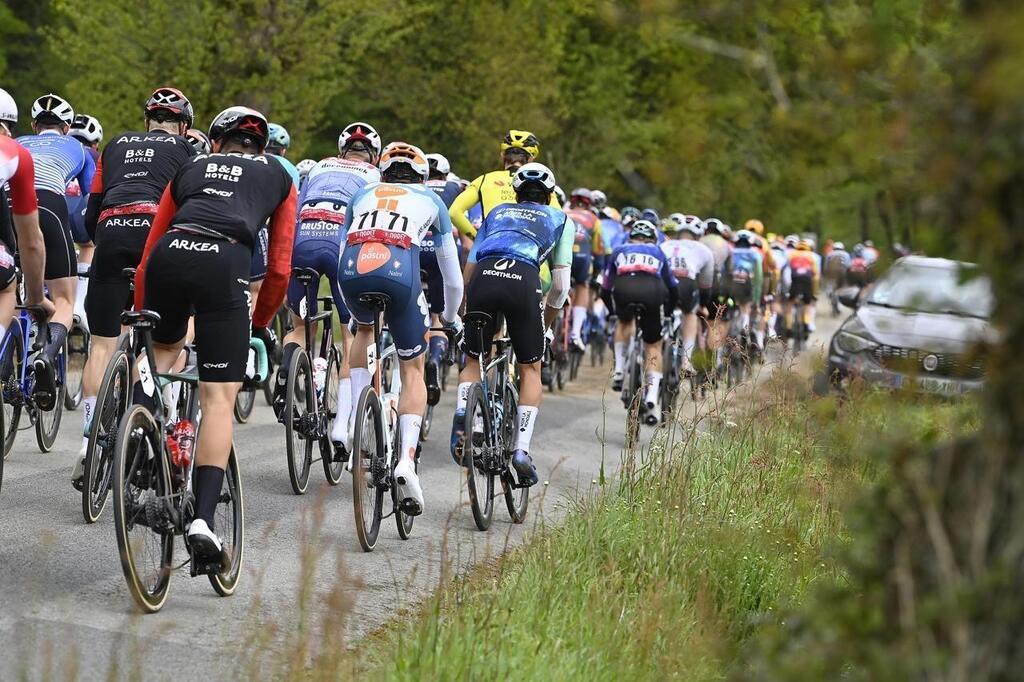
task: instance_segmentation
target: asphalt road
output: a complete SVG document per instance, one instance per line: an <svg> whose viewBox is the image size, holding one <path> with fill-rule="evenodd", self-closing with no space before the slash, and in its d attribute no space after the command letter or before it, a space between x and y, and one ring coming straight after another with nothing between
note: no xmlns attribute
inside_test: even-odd
<svg viewBox="0 0 1024 682"><path fill-rule="evenodd" d="M475 530L461 473L447 454L453 387L444 397L420 465L427 506L408 541L400 541L391 518L384 521L375 553L363 553L355 536L350 477L333 489L324 484L319 462L312 468L310 492L300 498L292 494L288 480L283 431L261 399L250 423L235 428L245 497L246 542L242 584L232 598L218 598L205 578L191 579L184 568L174 574L168 603L158 615L140 616L127 591L119 562L110 505L98 524L85 525L80 513L80 496L69 483L74 454L80 445L80 412L68 414L53 452L41 455L36 448L32 431L23 431L6 463L0 506L0 679L117 679L137 673L146 679L173 679L213 673L228 678L270 674L282 639L295 636L305 613L306 637L315 651L324 614L348 611L344 640L352 642L426 595L446 577L518 543L540 523L558 522L567 496L592 487L603 463L611 472L617 468L623 447L625 412L616 395L604 390L610 368L588 368L561 393L545 394L532 452L546 486L535 487L529 520L520 526L511 524L499 499L494 524L487 534ZM826 338L835 323L821 319L817 339ZM179 541L175 558L186 555Z"/></svg>

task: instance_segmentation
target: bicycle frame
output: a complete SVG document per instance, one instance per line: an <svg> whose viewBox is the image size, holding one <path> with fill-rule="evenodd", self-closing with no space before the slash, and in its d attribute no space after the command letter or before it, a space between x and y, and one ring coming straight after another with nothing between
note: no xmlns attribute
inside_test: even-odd
<svg viewBox="0 0 1024 682"><path fill-rule="evenodd" d="M511 348L507 339L499 338L485 345L484 340L483 327L478 325L477 330L481 350L480 363L480 382L490 422L493 427L487 435L488 441L487 445L489 453L493 456L495 449L498 445L497 436L508 416L501 413L504 408L505 395L510 383L508 374L512 363ZM493 344L498 344L498 351L492 359L490 356L490 349ZM493 371L494 375L493 380L496 389L492 391L491 382L488 377Z"/></svg>
<svg viewBox="0 0 1024 682"><path fill-rule="evenodd" d="M37 335L31 348L28 344L32 325L35 323L30 313L24 309L20 309L16 325L12 325L10 329L12 334L17 333L22 337L21 369L20 376L17 377L17 387L25 404L29 404L35 385L35 379L30 371L29 360L32 355L42 350L49 339L49 330L47 325L38 325ZM56 367L56 377L61 382L65 382L65 355L58 353ZM0 347L0 357L6 352L13 337L8 333Z"/></svg>
<svg viewBox="0 0 1024 682"><path fill-rule="evenodd" d="M386 457L386 461L392 462L394 454L393 447L394 433L397 425L398 405L401 392L401 375L396 345L391 340L385 348L381 314L376 314L373 322L374 343L367 347L367 368L371 375L374 388L378 394L381 405ZM388 392L383 392L382 370L385 362L390 359L391 363Z"/></svg>

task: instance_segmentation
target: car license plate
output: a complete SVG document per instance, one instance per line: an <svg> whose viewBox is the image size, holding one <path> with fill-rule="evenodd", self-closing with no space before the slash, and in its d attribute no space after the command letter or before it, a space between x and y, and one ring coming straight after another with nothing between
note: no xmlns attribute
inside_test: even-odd
<svg viewBox="0 0 1024 682"><path fill-rule="evenodd" d="M926 392L944 395L958 395L964 393L965 389L963 384L955 380L932 377L923 377L918 380L918 386Z"/></svg>

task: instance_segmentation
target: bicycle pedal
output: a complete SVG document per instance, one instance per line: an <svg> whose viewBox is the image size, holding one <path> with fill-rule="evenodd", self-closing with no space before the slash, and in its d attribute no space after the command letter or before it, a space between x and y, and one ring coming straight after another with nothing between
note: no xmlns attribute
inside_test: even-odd
<svg viewBox="0 0 1024 682"><path fill-rule="evenodd" d="M399 502L399 510L408 516L418 516L422 513L422 509L415 499L411 498L405 498Z"/></svg>

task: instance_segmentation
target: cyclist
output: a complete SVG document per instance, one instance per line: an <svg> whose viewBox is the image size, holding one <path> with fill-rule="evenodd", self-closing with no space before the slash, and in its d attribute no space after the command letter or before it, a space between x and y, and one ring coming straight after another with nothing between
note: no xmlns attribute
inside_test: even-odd
<svg viewBox="0 0 1024 682"><path fill-rule="evenodd" d="M74 486L79 487L84 471L84 457L97 396L104 371L115 348L121 329L120 315L130 300L130 285L122 273L125 268L132 268L138 265L164 189L181 166L195 156L195 151L185 136L194 118L191 102L178 89L161 86L152 93L143 106L143 131L124 131L110 141L102 154L92 183L85 223L86 232L96 244L94 263L89 275L91 284L85 303L86 316L92 333L91 347L83 372L83 441L72 479Z"/></svg>
<svg viewBox="0 0 1024 682"><path fill-rule="evenodd" d="M77 283L74 316L85 329L89 329L84 304L88 288L90 266L93 258L94 246L85 229L84 223L87 204L87 193L90 188L81 188L76 180L72 180L66 189L65 198L67 202L73 239L78 246ZM94 163L98 162L100 156L98 148L103 136L103 129L98 119L90 115L80 114L75 117L68 134L80 142L92 158Z"/></svg>
<svg viewBox="0 0 1024 682"><path fill-rule="evenodd" d="M788 262L790 273L790 284L787 298L786 315L787 325L789 321L791 308L794 302L800 301L805 304L804 313L804 324L808 322L808 308L812 306L816 298L820 273L810 240L800 239L793 250L788 253Z"/></svg>
<svg viewBox="0 0 1024 682"><path fill-rule="evenodd" d="M591 272L596 263L599 272L603 265L604 247L600 221L593 209L592 195L589 189L580 187L572 191L569 198L569 207L566 213L572 220L575 226L575 241L573 247L573 259L571 271L571 281L573 289L571 297L572 311L570 337L570 343L579 352L585 351L586 346L582 338L582 329L590 308L590 294L588 286L591 279Z"/></svg>
<svg viewBox="0 0 1024 682"><path fill-rule="evenodd" d="M380 156L381 183L365 186L354 195L346 210L346 246L339 262L339 278L343 294L359 327L352 344L352 395L354 404L371 379L367 366L367 349L372 343L375 312L357 301L361 294L375 292L387 294L390 298L385 317L398 351L402 388L398 408L401 455L394 471L401 508L406 513L414 516L423 512L424 500L415 465L422 419L426 406L426 389L424 381L424 342L430 319L421 284L418 252L423 235L430 229L435 235L435 251L443 279L444 297L443 322L456 331L460 325L458 311L462 300L463 286L454 239L446 237L453 231L447 209L439 196L424 186L429 170L425 154L417 147L401 142L391 142Z"/></svg>
<svg viewBox="0 0 1024 682"><path fill-rule="evenodd" d="M77 280L77 259L72 239L68 206L64 197L67 185L75 178L84 192L90 188L95 170L95 163L79 142L67 135L74 120L74 110L66 100L52 93L39 98L32 103L32 127L35 134L21 137L18 141L32 154L35 167L35 185L40 215L40 225L46 246L47 257L45 271L46 287L57 308L49 324L50 342L32 363L36 380L35 397L40 409L47 411L52 409L57 393L55 366L56 355L62 348L72 321Z"/></svg>
<svg viewBox="0 0 1024 682"><path fill-rule="evenodd" d="M296 188L284 168L263 154L269 136L267 118L253 109L238 106L223 110L212 122L209 133L216 153L197 157L182 166L164 191L136 275L135 305L158 312L161 316L152 333L158 371L167 372L183 348L189 318L193 313L202 422L197 441L194 480L196 516L187 529L193 560L212 564L221 557L221 540L215 533L214 517L232 444L232 410L247 367L250 333L248 276L257 232L270 219L268 272L251 320L256 334L269 343L273 342L266 328L281 304L289 277L296 208Z"/></svg>
<svg viewBox="0 0 1024 682"><path fill-rule="evenodd" d="M714 279L714 257L710 249L699 241L704 232L703 222L695 215L672 214L665 242L660 245L672 271L679 283L676 301L678 307L684 315L682 331L684 358L682 370L687 377L693 373L692 356L695 347L698 328L697 312L699 308L707 308L711 299L711 289ZM616 347L616 355L625 356L626 349L623 341L622 349Z"/></svg>
<svg viewBox="0 0 1024 682"><path fill-rule="evenodd" d="M485 219L470 252L467 270L471 276L467 289L467 311L481 311L490 315L493 323L481 333L486 344L493 338L499 317L504 317L518 364L520 385L516 443L511 462L513 474L519 484L532 486L539 480L530 453L532 435L538 416L542 388L540 372L545 343L545 331L566 302L570 289L570 269L575 231L573 224L560 209L550 206L555 180L553 173L540 163L528 163L518 169L512 180L517 202L497 207ZM467 363L461 374L452 431L451 452L456 461L460 443L464 436L466 404L471 383L480 378L480 335L474 333L465 337ZM549 258L551 262L552 284L543 315L539 265Z"/></svg>
<svg viewBox="0 0 1024 682"><path fill-rule="evenodd" d="M729 260L730 268L727 272L729 287L729 296L738 309L741 333L749 337L751 330L751 316L755 303L760 301L763 282L763 258L761 250L755 245L756 235L750 231L745 229L737 232L735 245ZM755 330L755 351L760 351L764 345L760 330Z"/></svg>
<svg viewBox="0 0 1024 682"><path fill-rule="evenodd" d="M733 248L730 241L731 229L722 221L716 218L709 218L704 221L705 235L699 240L711 249L715 262L715 274L711 294L711 304L708 310L710 323L708 338L708 347L716 352L716 366L721 365L725 332L724 317L728 307L728 287L725 276L731 267L729 263Z"/></svg>
<svg viewBox="0 0 1024 682"><path fill-rule="evenodd" d="M649 412L656 407L662 376L661 340L662 330L661 308L667 301L669 309L674 308L678 282L663 252L657 245L657 229L651 221L640 218L630 226L629 241L615 250L608 260L602 286L602 296L607 307L619 317L615 331L615 365L613 377L613 390L621 390L626 365L626 350L633 333L632 327L634 315L630 304L640 304L645 309L639 321L646 350L646 385L645 406Z"/></svg>
<svg viewBox="0 0 1024 682"><path fill-rule="evenodd" d="M852 260L850 254L846 251L844 243L840 241L837 241L832 244L832 248L828 255L824 257L823 274L826 281L826 286L830 292L845 286L846 274Z"/></svg>
<svg viewBox="0 0 1024 682"><path fill-rule="evenodd" d="M206 133L198 129L193 128L189 128L186 133L185 137L195 150L197 154L208 154L212 152L212 146L209 138Z"/></svg>
<svg viewBox="0 0 1024 682"><path fill-rule="evenodd" d="M379 182L380 173L376 166L381 150L380 136L372 126L363 122L352 122L339 133L338 144L339 155L323 159L310 170L299 198L299 212L292 258L292 266L312 268L327 278L341 322L342 363L339 368L338 409L330 438L340 448L347 442L352 393L349 360L350 337L347 326L351 318L338 284L338 264L344 232L345 211L353 196L366 185ZM305 285L293 279L288 286L288 306L292 316L292 330L283 339L284 346L275 388L275 410L280 417L283 411L287 381L286 373L292 353L305 345L305 331L300 314L302 301L306 295ZM316 301L307 301L307 315L316 314Z"/></svg>
<svg viewBox="0 0 1024 682"><path fill-rule="evenodd" d="M594 202L594 208L596 209L601 222L601 231L604 242L604 252L607 254L625 238L623 225L617 218L613 209L607 205L607 198L604 192L597 190L593 190L592 195ZM603 266L597 270L603 273Z"/></svg>
<svg viewBox="0 0 1024 682"><path fill-rule="evenodd" d="M862 244L859 243L854 245L853 251L850 264L847 270L847 279L850 284L862 288L868 284L870 279L870 264L865 256L865 250Z"/></svg>
<svg viewBox="0 0 1024 682"><path fill-rule="evenodd" d="M43 286L45 247L40 227L34 175L34 162L30 153L10 137L19 118L16 103L6 90L0 89L0 340L4 337L8 324L15 315L15 284L16 280L15 253L16 249L24 277L26 305L44 306L48 315L54 312L54 304L45 298ZM6 376L11 369L3 366L0 370L0 375Z"/></svg>
<svg viewBox="0 0 1024 682"><path fill-rule="evenodd" d="M288 132L282 125L275 123L270 123L270 138L266 149L266 153L272 156L283 165L296 186L297 189L300 184L301 180L298 170L293 163L285 157L290 146L290 136Z"/></svg>

